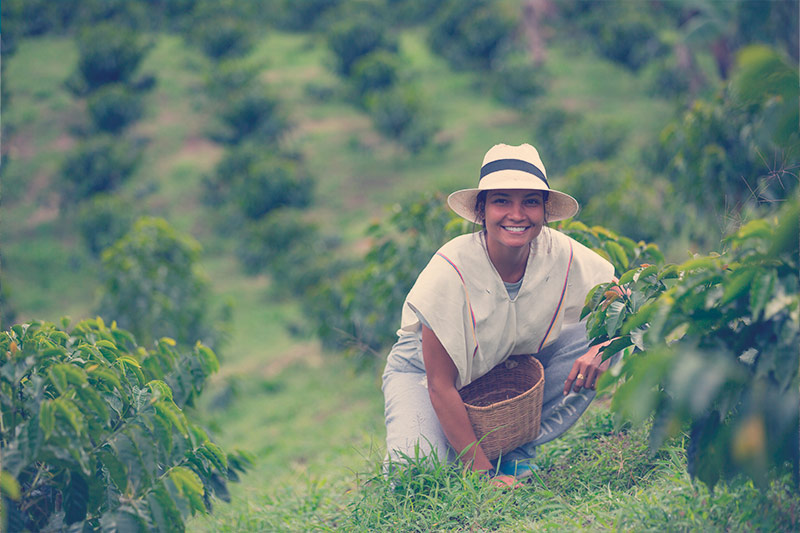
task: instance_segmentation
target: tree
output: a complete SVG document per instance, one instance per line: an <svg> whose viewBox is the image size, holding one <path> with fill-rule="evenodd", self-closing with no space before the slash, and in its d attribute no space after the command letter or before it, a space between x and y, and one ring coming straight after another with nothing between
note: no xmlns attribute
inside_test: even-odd
<svg viewBox="0 0 800 533"><path fill-rule="evenodd" d="M145 55L151 47L138 33L131 29L108 22L104 22L84 29L78 34L78 44L79 56L77 70L68 84L78 93L91 92L106 84L117 83L128 83L133 81L133 77Z"/></svg>
<svg viewBox="0 0 800 533"><path fill-rule="evenodd" d="M99 310L101 316L115 320L122 327L130 331L146 345L164 336L173 338L182 345L190 346L199 340L213 347L220 342L224 325L215 323L209 285L197 266L201 249L200 245L189 236L176 231L163 219L142 216L134 225L131 231L102 254L102 280L103 292Z"/></svg>
<svg viewBox="0 0 800 533"><path fill-rule="evenodd" d="M138 345L131 334L99 319L82 321L70 329L65 319L60 326L46 322L20 323L0 333L0 449L3 455L0 489L10 531L85 531L94 530L137 531L184 531L184 520L198 512L209 512L214 498L229 500L227 485L251 462L247 455L225 452L209 438L205 431L186 417L183 409L202 389L208 377L219 368L216 356L210 349L198 343L192 348L176 348L174 340L162 337L150 350Z"/></svg>
<svg viewBox="0 0 800 533"><path fill-rule="evenodd" d="M777 216L753 220L723 240L724 252L696 257L680 265L638 265L621 275L618 283L597 286L587 299L588 332L594 343L615 339L604 351L604 357L625 349L623 366L619 375L605 374L600 387L620 380L611 407L634 424L654 415L650 440L652 450L683 430L689 432L688 469L692 475L712 487L721 479L730 479L743 472L761 486L788 469L800 480L800 382L798 346L800 342L800 284L798 270L800 202L796 197L785 204Z"/></svg>

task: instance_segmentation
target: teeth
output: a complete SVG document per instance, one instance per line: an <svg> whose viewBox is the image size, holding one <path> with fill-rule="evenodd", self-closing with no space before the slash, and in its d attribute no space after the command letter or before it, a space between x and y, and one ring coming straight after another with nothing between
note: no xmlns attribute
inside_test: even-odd
<svg viewBox="0 0 800 533"><path fill-rule="evenodd" d="M528 228L526 227L519 227L503 226L504 228L505 229L511 232L523 232Z"/></svg>

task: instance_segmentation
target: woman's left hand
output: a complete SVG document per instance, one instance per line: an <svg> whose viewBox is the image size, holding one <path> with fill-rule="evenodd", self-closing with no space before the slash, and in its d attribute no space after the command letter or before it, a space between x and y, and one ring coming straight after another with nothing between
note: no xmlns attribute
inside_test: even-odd
<svg viewBox="0 0 800 533"><path fill-rule="evenodd" d="M600 352L601 348L612 342L608 342L591 346L587 352L575 361L564 385L564 395L567 395L571 389L575 392L580 392L581 389L594 390L596 386L596 382L599 377L609 366L610 360L603 361Z"/></svg>

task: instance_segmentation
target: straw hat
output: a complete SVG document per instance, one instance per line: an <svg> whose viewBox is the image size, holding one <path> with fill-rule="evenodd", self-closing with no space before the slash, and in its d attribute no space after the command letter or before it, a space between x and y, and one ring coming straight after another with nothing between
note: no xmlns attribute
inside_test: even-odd
<svg viewBox="0 0 800 533"><path fill-rule="evenodd" d="M577 212L579 207L578 202L570 195L549 188L545 168L536 149L528 143L517 146L497 144L486 153L481 169L478 188L465 189L454 192L448 197L448 204L452 210L462 217L477 224L482 223L475 211L475 204L479 191L503 189L519 189L548 191L548 198L544 206L548 223L573 217Z"/></svg>

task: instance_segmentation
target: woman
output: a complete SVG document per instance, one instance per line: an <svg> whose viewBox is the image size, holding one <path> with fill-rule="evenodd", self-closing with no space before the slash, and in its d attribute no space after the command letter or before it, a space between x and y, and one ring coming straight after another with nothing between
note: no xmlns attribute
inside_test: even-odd
<svg viewBox="0 0 800 533"><path fill-rule="evenodd" d="M576 421L594 397L597 378L609 366L598 354L600 346L589 347L584 324L578 318L589 289L613 279L613 267L606 260L574 240L545 226L549 222L570 218L578 212L578 202L569 195L550 189L538 151L531 145L512 146L501 144L492 147L484 158L478 187L453 192L447 202L458 215L483 227L481 232L458 237L443 246L420 274L404 303L398 339L389 355L383 377L388 458L401 462L404 456L437 454L441 460L453 461L458 456L472 470L486 472L497 486L516 486L517 480L530 475L536 447L562 434ZM493 465L479 446L458 391L514 354L533 354L542 362L545 378L540 436L502 457L500 465Z"/></svg>

